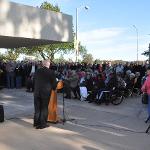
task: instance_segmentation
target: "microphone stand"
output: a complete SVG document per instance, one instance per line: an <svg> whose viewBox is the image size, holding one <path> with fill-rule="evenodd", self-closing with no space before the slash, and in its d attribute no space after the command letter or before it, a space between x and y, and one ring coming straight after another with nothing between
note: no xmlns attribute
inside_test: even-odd
<svg viewBox="0 0 150 150"><path fill-rule="evenodd" d="M146 132L147 134L150 128L150 124L146 130Z"/></svg>
<svg viewBox="0 0 150 150"><path fill-rule="evenodd" d="M63 93L63 120L62 118L63 126L66 121L67 121L65 115L65 105L64 92L64 88L62 89Z"/></svg>
<svg viewBox="0 0 150 150"><path fill-rule="evenodd" d="M150 124L146 130L146 132L147 134L150 128ZM146 124L150 119L150 115L145 122Z"/></svg>

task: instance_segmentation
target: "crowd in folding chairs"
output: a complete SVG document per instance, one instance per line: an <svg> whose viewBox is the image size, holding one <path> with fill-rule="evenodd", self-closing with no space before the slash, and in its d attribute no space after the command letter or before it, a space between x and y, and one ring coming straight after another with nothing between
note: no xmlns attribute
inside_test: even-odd
<svg viewBox="0 0 150 150"><path fill-rule="evenodd" d="M64 84L65 98L72 99L70 98L77 99L78 99L82 101L95 102L100 104L100 103L104 102L108 105L111 101L112 97L115 93L119 96L124 97L133 96L137 96L141 94L141 86L142 86L145 75L147 65L140 65L134 64L130 63L132 64L124 64L126 65L118 64L113 65L107 64L101 64L103 65L97 64L90 65L84 64L71 64L67 66L61 65L53 67L55 70L58 79L64 81ZM122 91L124 92L119 92Z"/></svg>

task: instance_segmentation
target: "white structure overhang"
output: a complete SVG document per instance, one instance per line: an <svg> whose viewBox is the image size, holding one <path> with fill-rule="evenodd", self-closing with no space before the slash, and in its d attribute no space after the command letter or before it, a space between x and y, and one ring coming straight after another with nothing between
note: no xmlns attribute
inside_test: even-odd
<svg viewBox="0 0 150 150"><path fill-rule="evenodd" d="M46 44L65 42L71 42L73 39L72 20L72 16L64 14L51 11L45 10L39 8L35 8L30 6L21 5L16 3L10 2L6 0L0 0L0 48L13 48L30 46L34 46Z"/></svg>

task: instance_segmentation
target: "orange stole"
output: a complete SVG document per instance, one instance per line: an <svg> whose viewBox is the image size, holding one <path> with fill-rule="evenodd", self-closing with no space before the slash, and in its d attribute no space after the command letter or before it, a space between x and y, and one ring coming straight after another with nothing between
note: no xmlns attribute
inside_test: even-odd
<svg viewBox="0 0 150 150"><path fill-rule="evenodd" d="M48 107L48 121L51 122L55 123L59 121L59 118L57 112L57 92L53 90L52 89L51 94L50 101Z"/></svg>

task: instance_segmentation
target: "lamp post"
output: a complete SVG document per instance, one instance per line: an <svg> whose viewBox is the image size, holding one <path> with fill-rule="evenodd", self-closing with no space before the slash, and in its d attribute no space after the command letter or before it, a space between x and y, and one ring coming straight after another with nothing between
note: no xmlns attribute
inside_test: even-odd
<svg viewBox="0 0 150 150"><path fill-rule="evenodd" d="M132 26L135 28L137 39L137 63L138 61L138 28L134 25Z"/></svg>
<svg viewBox="0 0 150 150"><path fill-rule="evenodd" d="M78 8L76 8L76 30L75 41L76 39L75 43L76 57L76 63L78 61L79 49L78 35L78 18L79 10L83 9L83 7L86 11L87 10L90 8L87 6L82 6Z"/></svg>
<svg viewBox="0 0 150 150"><path fill-rule="evenodd" d="M149 64L150 66L150 44L149 42L148 52L149 60L148 58ZM149 33L148 35L150 35Z"/></svg>

